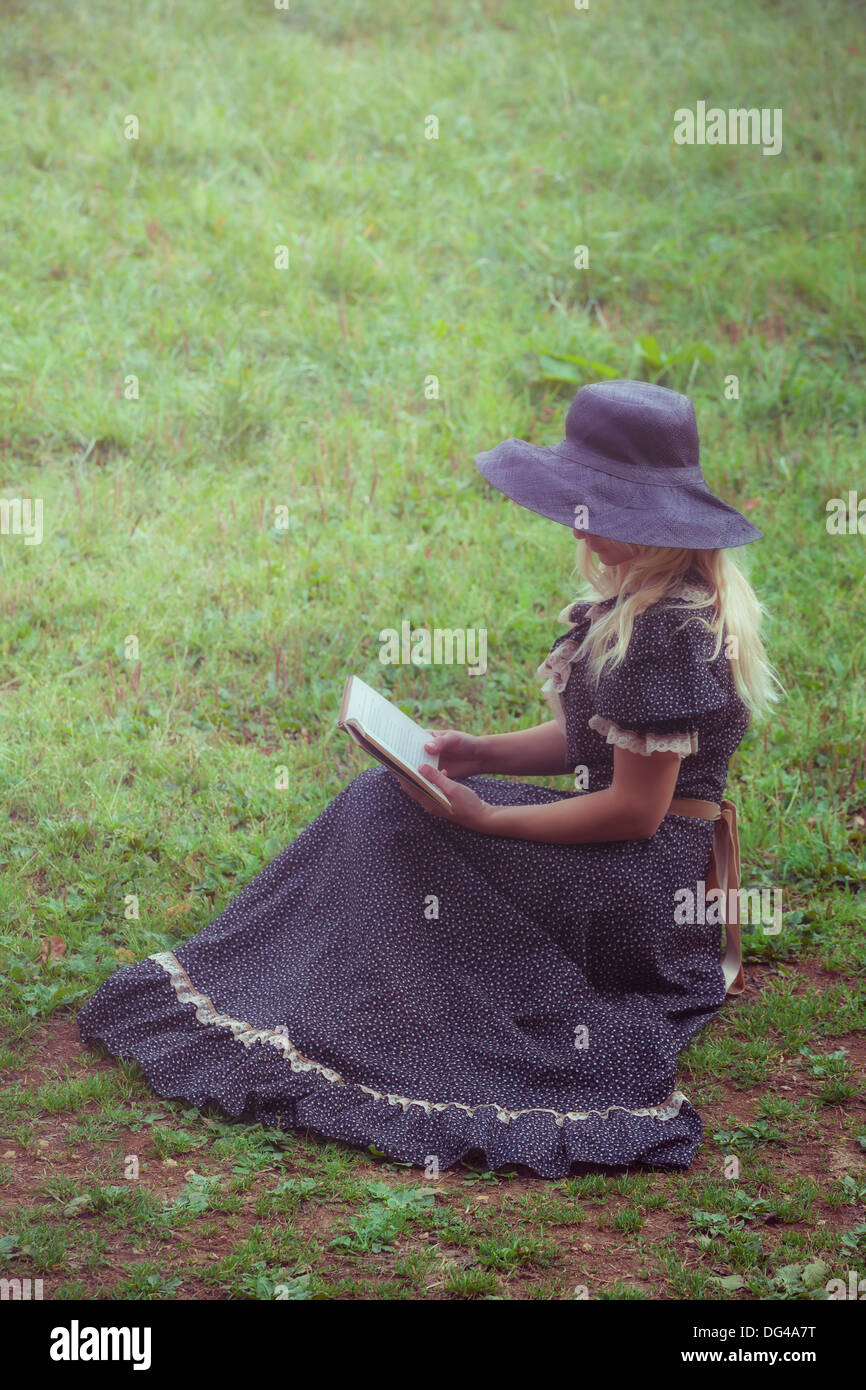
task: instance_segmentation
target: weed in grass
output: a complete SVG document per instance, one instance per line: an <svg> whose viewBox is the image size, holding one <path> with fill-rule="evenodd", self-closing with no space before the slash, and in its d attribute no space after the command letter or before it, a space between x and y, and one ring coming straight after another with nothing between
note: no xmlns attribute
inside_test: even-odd
<svg viewBox="0 0 866 1390"><path fill-rule="evenodd" d="M105 1114L85 1114L79 1123L70 1124L64 1134L64 1145L73 1150L80 1145L101 1148L122 1138L125 1130L139 1128L128 1123L128 1116L124 1113L119 1114L116 1108L110 1106Z"/></svg>
<svg viewBox="0 0 866 1390"><path fill-rule="evenodd" d="M468 1247L475 1245L476 1236L473 1223L452 1206L443 1204L430 1212L422 1221L421 1225L443 1244Z"/></svg>
<svg viewBox="0 0 866 1390"><path fill-rule="evenodd" d="M186 1182L183 1190L167 1209L166 1220L170 1221L177 1216L186 1217L197 1216L208 1210L224 1208L224 1203L219 1200L220 1180L218 1176L209 1176L191 1172L186 1175ZM227 1209L231 1210L233 1205L230 1199L225 1199L229 1202Z"/></svg>
<svg viewBox="0 0 866 1390"><path fill-rule="evenodd" d="M72 1301L76 1302L90 1300L95 1298L108 1297L108 1292L99 1286L95 1286L81 1279L65 1281L56 1287L52 1295L53 1301Z"/></svg>
<svg viewBox="0 0 866 1390"><path fill-rule="evenodd" d="M531 1301L558 1301L569 1297L570 1292L566 1287L562 1278L553 1274L549 1275L537 1275L537 1283L531 1285L526 1294L527 1299Z"/></svg>
<svg viewBox="0 0 866 1390"><path fill-rule="evenodd" d="M569 1226L580 1225L586 1221L586 1212L579 1202L551 1196L546 1198L543 1194L533 1194L518 1201L516 1208L524 1219L537 1221L544 1226Z"/></svg>
<svg viewBox="0 0 866 1390"><path fill-rule="evenodd" d="M761 1295L766 1301L808 1300L827 1301L831 1296L825 1287L828 1281L832 1277L830 1268L824 1260L816 1260L803 1265L793 1264L778 1269L771 1277L769 1290Z"/></svg>
<svg viewBox="0 0 866 1390"><path fill-rule="evenodd" d="M371 1200L362 1209L358 1216L347 1221L344 1232L330 1241L332 1247L355 1253L378 1253L393 1246L396 1239L410 1229L415 1218L434 1204L435 1194L428 1189L408 1186L395 1187L383 1182L367 1184Z"/></svg>
<svg viewBox="0 0 866 1390"><path fill-rule="evenodd" d="M784 1231L774 1248L774 1254L777 1261L781 1260L793 1263L798 1259L803 1260L812 1254L818 1249L824 1248L824 1244L828 1238L825 1232L823 1236L808 1232L794 1231Z"/></svg>
<svg viewBox="0 0 866 1390"><path fill-rule="evenodd" d="M610 1181L604 1174L591 1173L581 1176L567 1179L564 1185L566 1190L575 1197L590 1200L604 1200L609 1195Z"/></svg>
<svg viewBox="0 0 866 1390"><path fill-rule="evenodd" d="M437 1252L428 1245L421 1249L416 1249L395 1253L393 1261L393 1275L396 1280L405 1280L417 1294L424 1293L427 1283L432 1278L437 1262Z"/></svg>
<svg viewBox="0 0 866 1390"><path fill-rule="evenodd" d="M481 1184L491 1186L497 1186L501 1183L517 1176L515 1172L511 1171L494 1172L487 1170L476 1170L470 1168L465 1162L462 1166L469 1169L467 1175L461 1178L461 1183L466 1186L473 1186Z"/></svg>
<svg viewBox="0 0 866 1390"><path fill-rule="evenodd" d="M770 1095L761 1098L755 1107L757 1115L762 1119L772 1122L786 1123L789 1132L799 1138L820 1131L820 1121L814 1104L806 1100L788 1100L782 1097Z"/></svg>
<svg viewBox="0 0 866 1390"><path fill-rule="evenodd" d="M265 1301L319 1301L328 1299L325 1282L310 1271L292 1274L280 1269L269 1268L264 1262L257 1262L251 1269L240 1274L234 1288L238 1294Z"/></svg>
<svg viewBox="0 0 866 1390"><path fill-rule="evenodd" d="M861 1258L866 1254L866 1222L861 1222L841 1235L840 1240L842 1247Z"/></svg>
<svg viewBox="0 0 866 1390"><path fill-rule="evenodd" d="M634 1201L641 1199L649 1190L653 1181L653 1176L643 1173L639 1174L626 1174L611 1183L611 1192L627 1197Z"/></svg>
<svg viewBox="0 0 866 1390"><path fill-rule="evenodd" d="M257 1215L265 1216L271 1214L292 1214L311 1204L335 1203L341 1199L327 1185L322 1179L313 1177L307 1178L287 1178L257 1197L255 1209Z"/></svg>
<svg viewBox="0 0 866 1390"><path fill-rule="evenodd" d="M844 1205L858 1205L866 1203L866 1176L856 1177L847 1173L843 1178L832 1183L825 1194L825 1200L831 1207L838 1208Z"/></svg>
<svg viewBox="0 0 866 1390"><path fill-rule="evenodd" d="M816 1053L807 1047L801 1047L799 1055L805 1059L802 1065L810 1075L821 1078L828 1077L835 1079L843 1079L851 1074L851 1064L848 1050L844 1048L827 1053Z"/></svg>
<svg viewBox="0 0 866 1390"><path fill-rule="evenodd" d="M167 1274L153 1260L136 1265L124 1265L125 1274L112 1286L111 1297L120 1300L145 1301L162 1301L176 1297L183 1281L180 1277Z"/></svg>
<svg viewBox="0 0 866 1390"><path fill-rule="evenodd" d="M625 1208L614 1216L611 1225L614 1230L632 1234L640 1230L646 1222L644 1216L638 1208Z"/></svg>
<svg viewBox="0 0 866 1390"><path fill-rule="evenodd" d="M712 1277L707 1271L687 1267L679 1255L665 1251L659 1254L658 1263L659 1271L663 1276L673 1296L683 1299L694 1299L713 1298L717 1296L717 1290L712 1281Z"/></svg>
<svg viewBox="0 0 866 1390"><path fill-rule="evenodd" d="M444 1296L450 1298L478 1298L498 1294L500 1285L494 1274L488 1270L476 1269L462 1269L448 1273L443 1282L442 1291Z"/></svg>
<svg viewBox="0 0 866 1390"><path fill-rule="evenodd" d="M776 1144L784 1145L786 1141L782 1133L765 1120L758 1120L752 1123L743 1123L730 1130L720 1130L713 1133L712 1138L726 1152L749 1151L758 1145Z"/></svg>
<svg viewBox="0 0 866 1390"><path fill-rule="evenodd" d="M222 1287L229 1295L252 1297L270 1297L275 1295L256 1291L259 1287L258 1282L262 1277L269 1278L275 1286L296 1276L313 1271L322 1264L322 1250L315 1241L306 1241L298 1235L270 1222L267 1228L257 1225L252 1228L245 1239L239 1242L229 1254L200 1267L199 1276L204 1282ZM311 1282L316 1283L315 1274Z"/></svg>
<svg viewBox="0 0 866 1390"><path fill-rule="evenodd" d="M517 1233L501 1220L497 1220L491 1235L478 1242L477 1251L479 1261L488 1268L506 1271L525 1266L548 1266L558 1262L560 1255L557 1245L544 1236L527 1232Z"/></svg>
<svg viewBox="0 0 866 1390"><path fill-rule="evenodd" d="M773 1214L780 1223L791 1224L812 1219L814 1207L814 1195L810 1193L803 1193L796 1196L775 1199L772 1204Z"/></svg>
<svg viewBox="0 0 866 1390"><path fill-rule="evenodd" d="M650 1291L630 1283L622 1279L617 1279L614 1284L597 1291L594 1295L597 1300L634 1301L641 1301L649 1299L651 1295Z"/></svg>
<svg viewBox="0 0 866 1390"><path fill-rule="evenodd" d="M150 1139L157 1157L165 1158L194 1151L202 1146L207 1141L202 1137L196 1136L183 1129L170 1128L154 1124L150 1128Z"/></svg>
<svg viewBox="0 0 866 1390"><path fill-rule="evenodd" d="M71 1233L55 1224L50 1224L38 1213L18 1212L11 1223L12 1228L9 1234L0 1239L0 1258L7 1260L20 1260L36 1273L62 1267L69 1262L75 1243Z"/></svg>
<svg viewBox="0 0 866 1390"><path fill-rule="evenodd" d="M823 1106L842 1106L863 1094L863 1089L861 1085L840 1080L830 1080L820 1090L817 1097L818 1103Z"/></svg>

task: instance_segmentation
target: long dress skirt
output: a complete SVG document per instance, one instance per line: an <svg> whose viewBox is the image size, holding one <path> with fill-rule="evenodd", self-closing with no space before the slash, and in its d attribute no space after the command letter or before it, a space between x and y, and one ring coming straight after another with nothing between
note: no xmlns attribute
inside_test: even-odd
<svg viewBox="0 0 866 1390"><path fill-rule="evenodd" d="M562 1177L576 1164L688 1167L702 1138L701 1118L676 1085L678 1054L724 1002L719 925L673 925L674 894L705 876L712 850L712 823L669 814L651 839L561 845L480 834L432 814L406 796L393 776L378 765L361 773L199 933L176 948L124 967L106 980L78 1014L81 1037L138 1062L158 1095L218 1107L230 1117L310 1131L426 1167L446 1168L471 1153L492 1169L519 1163L546 1177ZM477 775L464 780L494 805L528 805L563 799L563 792L519 781Z"/></svg>

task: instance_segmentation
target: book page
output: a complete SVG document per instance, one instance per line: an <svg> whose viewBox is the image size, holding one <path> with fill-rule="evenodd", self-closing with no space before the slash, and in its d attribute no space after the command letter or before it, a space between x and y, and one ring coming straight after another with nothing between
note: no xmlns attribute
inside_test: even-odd
<svg viewBox="0 0 866 1390"><path fill-rule="evenodd" d="M376 738L388 752L416 771L421 763L428 763L433 767L438 767L438 755L425 750L424 745L428 732L358 677L353 677L349 699L344 718L356 718L364 731Z"/></svg>

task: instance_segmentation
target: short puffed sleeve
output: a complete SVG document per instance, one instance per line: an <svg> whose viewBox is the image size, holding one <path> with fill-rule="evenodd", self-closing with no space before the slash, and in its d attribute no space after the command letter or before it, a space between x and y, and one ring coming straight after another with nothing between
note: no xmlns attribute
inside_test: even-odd
<svg viewBox="0 0 866 1390"><path fill-rule="evenodd" d="M596 689L589 726L610 743L647 756L656 751L674 751L686 756L697 751L700 725L726 707L730 696L718 669L718 659L711 661L715 638L702 618L694 618L683 607L658 604L644 611L635 621L626 656L616 668L603 674Z"/></svg>

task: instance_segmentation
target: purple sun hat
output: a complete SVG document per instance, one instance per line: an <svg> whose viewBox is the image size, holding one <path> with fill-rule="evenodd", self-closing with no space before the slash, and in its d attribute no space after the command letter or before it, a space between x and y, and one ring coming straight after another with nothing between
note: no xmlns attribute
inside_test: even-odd
<svg viewBox="0 0 866 1390"><path fill-rule="evenodd" d="M700 466L698 432L692 401L685 395L645 381L615 380L586 384L576 393L566 417L565 439L550 448L511 438L475 457L477 468L493 486L520 505L569 527L608 539L642 545L697 549L719 549L739 546L761 538L763 533L738 511L710 492Z"/></svg>

